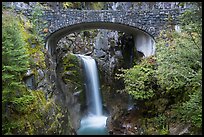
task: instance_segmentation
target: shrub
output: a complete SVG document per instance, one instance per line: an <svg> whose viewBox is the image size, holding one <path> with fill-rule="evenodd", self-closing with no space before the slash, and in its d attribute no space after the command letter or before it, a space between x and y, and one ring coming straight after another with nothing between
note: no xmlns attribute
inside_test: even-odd
<svg viewBox="0 0 204 137"><path fill-rule="evenodd" d="M155 57L153 56L150 57L142 60L141 64L136 65L132 68L128 69L122 69L120 70L124 73L120 74L116 74L117 78L123 78L124 80L125 87L124 91L133 96L133 98L142 100L145 99L149 99L153 97L154 96L157 89L157 81L155 75L155 67L156 69Z"/></svg>

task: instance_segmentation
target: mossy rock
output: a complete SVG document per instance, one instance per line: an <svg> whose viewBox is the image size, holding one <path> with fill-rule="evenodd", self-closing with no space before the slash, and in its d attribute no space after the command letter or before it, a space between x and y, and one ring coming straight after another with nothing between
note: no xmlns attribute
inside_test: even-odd
<svg viewBox="0 0 204 137"><path fill-rule="evenodd" d="M78 89L82 89L83 84L83 80L82 71L80 67L81 65L78 58L74 55L70 53L66 54L62 59L62 60L61 64L63 69L60 73L65 84L72 84Z"/></svg>

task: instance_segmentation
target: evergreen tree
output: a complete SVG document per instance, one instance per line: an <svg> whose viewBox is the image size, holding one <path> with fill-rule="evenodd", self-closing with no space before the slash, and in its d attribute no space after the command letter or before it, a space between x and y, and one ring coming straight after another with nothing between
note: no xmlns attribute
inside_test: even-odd
<svg viewBox="0 0 204 137"><path fill-rule="evenodd" d="M22 37L22 35L20 31L20 28L19 23L16 18L7 15L3 15L2 26L2 75L3 93L3 97L7 96L7 94L15 94L16 90L23 87L21 83L22 81L22 75L25 73L29 66L28 56L26 53L25 42Z"/></svg>
<svg viewBox="0 0 204 137"><path fill-rule="evenodd" d="M6 14L2 15L2 84L3 88L2 105L3 127L5 128L6 125L9 120L9 117L11 112L11 108L15 106L13 102L14 100L19 99L22 95L26 93L25 87L23 83L22 82L22 78L23 74L25 74L29 66L28 56L26 53L25 42L20 31L20 27L19 22L15 17Z"/></svg>

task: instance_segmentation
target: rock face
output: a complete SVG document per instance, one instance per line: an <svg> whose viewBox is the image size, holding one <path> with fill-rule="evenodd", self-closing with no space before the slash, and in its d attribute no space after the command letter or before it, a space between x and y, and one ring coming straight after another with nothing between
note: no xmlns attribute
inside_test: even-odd
<svg viewBox="0 0 204 137"><path fill-rule="evenodd" d="M115 135L142 135L143 130L142 132L141 124L142 124L140 120L141 116L140 111L135 108L131 109L133 110L122 110L124 111L116 115L111 118L108 119L108 125L109 133Z"/></svg>
<svg viewBox="0 0 204 137"><path fill-rule="evenodd" d="M76 132L75 132L79 127L82 110L84 100L83 81L83 77L81 68L81 64L77 57L75 55L65 52L67 51L61 50L62 51L58 52L53 56L51 56L48 51L45 58L46 67L48 68L44 69L45 70L37 69L36 80L37 89L40 89L45 92L46 97L47 99L51 97L54 98L55 103L60 107L59 109L63 111L64 119L63 117L62 127L61 127L63 132L60 134L76 134ZM63 130L66 129L68 130Z"/></svg>
<svg viewBox="0 0 204 137"><path fill-rule="evenodd" d="M68 109L70 116L71 120L70 118L73 128L75 129L79 128L80 119L81 115L81 108L80 110L81 104L78 102L82 102L80 96L82 96L83 92L83 79L82 71L80 67L80 63L77 57L74 55L67 53L69 54L65 54L58 63L56 71L57 77L57 81L58 89L60 89L63 96L64 96L64 100L62 102L64 107ZM59 100L61 99L60 97Z"/></svg>

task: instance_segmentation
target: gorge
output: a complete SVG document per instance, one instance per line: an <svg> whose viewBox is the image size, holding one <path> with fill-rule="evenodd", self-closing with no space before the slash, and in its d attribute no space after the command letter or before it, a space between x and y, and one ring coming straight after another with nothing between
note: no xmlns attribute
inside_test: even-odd
<svg viewBox="0 0 204 137"><path fill-rule="evenodd" d="M71 2L3 2L2 49L2 73L3 84L2 115L3 122L2 130L3 134L38 134L83 135L87 134L100 135L106 135L117 134L121 135L194 134L200 133L202 117L201 94L200 90L202 83L201 79L202 67L200 40L200 18L202 19L194 4L174 2ZM190 17L194 24L188 23Z"/></svg>

